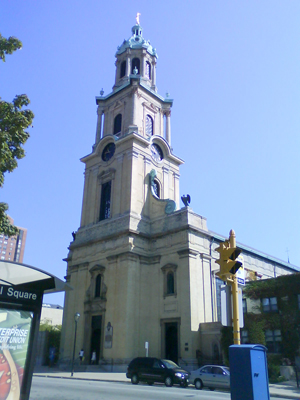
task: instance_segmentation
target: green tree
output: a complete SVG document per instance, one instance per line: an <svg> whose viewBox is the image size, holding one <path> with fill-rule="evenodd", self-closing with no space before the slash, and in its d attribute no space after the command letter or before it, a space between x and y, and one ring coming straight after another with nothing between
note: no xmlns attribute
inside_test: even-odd
<svg viewBox="0 0 300 400"><path fill-rule="evenodd" d="M31 126L34 116L33 112L26 108L30 102L26 95L22 94L15 97L12 102L3 101L0 96L0 187L3 187L4 181L4 173L11 172L18 166L17 161L25 156L25 152L23 146L29 137L29 133L25 130ZM0 57L4 62L6 54L11 54L18 49L22 48L22 42L15 37L4 38L0 33ZM19 232L16 226L11 225L6 213L8 209L8 204L0 202L0 232L8 236L14 236Z"/></svg>
<svg viewBox="0 0 300 400"><path fill-rule="evenodd" d="M51 346L55 348L55 354L54 363L57 363L59 356L60 343L61 335L62 325L53 325L53 326L47 321L40 323L39 331L47 331L48 333L47 338L47 342L46 346L47 350L46 361L46 365L50 365L49 354L49 350Z"/></svg>

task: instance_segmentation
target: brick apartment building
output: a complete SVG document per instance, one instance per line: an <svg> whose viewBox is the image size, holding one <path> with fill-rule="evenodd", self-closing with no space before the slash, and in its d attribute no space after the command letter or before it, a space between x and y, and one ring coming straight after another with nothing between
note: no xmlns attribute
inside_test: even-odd
<svg viewBox="0 0 300 400"><path fill-rule="evenodd" d="M16 236L12 237L5 236L4 234L0 233L0 259L2 260L13 261L21 263L23 262L27 232L27 229L25 228L18 227L20 233ZM10 217L8 217L12 225L15 221Z"/></svg>

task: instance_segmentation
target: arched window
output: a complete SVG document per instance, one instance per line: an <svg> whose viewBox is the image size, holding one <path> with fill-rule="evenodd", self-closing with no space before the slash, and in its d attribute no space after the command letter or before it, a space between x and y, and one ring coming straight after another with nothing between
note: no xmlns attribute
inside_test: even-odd
<svg viewBox="0 0 300 400"><path fill-rule="evenodd" d="M121 133L122 121L122 116L123 115L119 114L115 117L114 122L114 135L119 134Z"/></svg>
<svg viewBox="0 0 300 400"><path fill-rule="evenodd" d="M124 77L126 73L126 61L123 61L121 64L120 74L120 78Z"/></svg>
<svg viewBox="0 0 300 400"><path fill-rule="evenodd" d="M177 296L177 286L176 282L177 278L176 277L176 273L177 265L173 264L167 264L161 268L163 275L164 282L163 287L163 294L164 298L167 296Z"/></svg>
<svg viewBox="0 0 300 400"><path fill-rule="evenodd" d="M95 287L95 298L96 298L100 297L101 289L101 276L99 273L96 278Z"/></svg>
<svg viewBox="0 0 300 400"><path fill-rule="evenodd" d="M160 187L159 182L155 179L154 178L153 185L153 190L155 194L159 199L160 197Z"/></svg>
<svg viewBox="0 0 300 400"><path fill-rule="evenodd" d="M137 72L139 75L140 71L140 59L138 58L134 58L132 61L132 68L131 73L134 74L134 69L136 68L138 72Z"/></svg>
<svg viewBox="0 0 300 400"><path fill-rule="evenodd" d="M146 78L151 79L151 65L147 60L146 63L146 69L145 74Z"/></svg>
<svg viewBox="0 0 300 400"><path fill-rule="evenodd" d="M153 134L153 120L151 116L150 115L146 115L146 122L145 127L146 135L148 136L152 136Z"/></svg>
<svg viewBox="0 0 300 400"><path fill-rule="evenodd" d="M167 293L165 294L174 294L174 275L173 271L169 271L167 274Z"/></svg>
<svg viewBox="0 0 300 400"><path fill-rule="evenodd" d="M106 219L110 218L111 195L111 181L102 184L101 189L101 194L100 211L99 221Z"/></svg>

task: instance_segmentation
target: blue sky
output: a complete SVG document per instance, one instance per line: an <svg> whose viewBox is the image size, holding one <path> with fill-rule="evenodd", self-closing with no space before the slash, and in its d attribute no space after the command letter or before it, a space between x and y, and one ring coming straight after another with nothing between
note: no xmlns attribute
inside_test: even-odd
<svg viewBox="0 0 300 400"><path fill-rule="evenodd" d="M299 201L300 105L300 2L296 0L178 1L174 0L130 1L114 0L64 1L2 0L0 33L5 37L16 36L23 42L23 49L10 56L0 66L0 97L10 102L16 94L26 93L31 101L30 107L35 114L31 136L25 147L26 155L14 172L6 175L4 186L0 192L0 200L9 203L9 213L17 225L28 229L24 262L52 273L63 279L66 273L67 248L72 240L71 232L78 229L80 221L84 168L79 159L91 152L96 126L96 99L102 87L107 95L113 87L115 71L115 53L119 45L130 36L137 12L141 13L140 21L144 35L158 51L157 76L158 93L164 96L167 91L174 100L171 119L173 152L186 162L181 168L180 194L191 194L191 209L207 218L208 229L226 237L233 227L239 242L283 260L300 267ZM44 297L47 302L63 304L63 293Z"/></svg>

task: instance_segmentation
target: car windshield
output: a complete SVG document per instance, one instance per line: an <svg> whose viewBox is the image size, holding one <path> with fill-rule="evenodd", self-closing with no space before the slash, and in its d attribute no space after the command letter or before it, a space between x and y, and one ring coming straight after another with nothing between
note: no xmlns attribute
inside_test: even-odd
<svg viewBox="0 0 300 400"><path fill-rule="evenodd" d="M170 369L180 368L177 364L170 360L165 360L163 359L162 361L165 366Z"/></svg>

